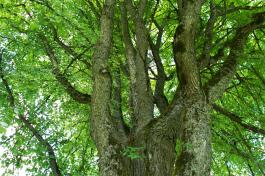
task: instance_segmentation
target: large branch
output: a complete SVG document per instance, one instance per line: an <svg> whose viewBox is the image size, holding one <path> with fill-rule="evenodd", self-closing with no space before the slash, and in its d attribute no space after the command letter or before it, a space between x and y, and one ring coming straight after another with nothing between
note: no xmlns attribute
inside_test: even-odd
<svg viewBox="0 0 265 176"><path fill-rule="evenodd" d="M234 122L238 123L239 125L248 130L252 132L260 134L265 135L265 130L257 127L250 124L247 124L242 121L242 117L240 117L234 113L227 110L220 106L216 104L212 104L213 109L221 114L225 115L227 117Z"/></svg>
<svg viewBox="0 0 265 176"><path fill-rule="evenodd" d="M243 26L238 28L235 35L231 41L226 45L230 47L230 52L222 66L218 72L214 75L212 77L207 83L204 87L206 92L208 96L208 100L212 102L222 95L226 89L233 78L234 74L235 74L237 65L238 65L238 61L244 50L244 47L246 43L249 34L254 30L260 27L264 23L265 19L265 12L261 12L254 15L253 16L253 21Z"/></svg>
<svg viewBox="0 0 265 176"><path fill-rule="evenodd" d="M210 53L212 46L213 32L214 26L216 19L216 8L213 2L211 0L210 3L210 17L207 23L205 31L205 40L202 53L200 57L200 70L205 67L209 65L210 63Z"/></svg>
<svg viewBox="0 0 265 176"><path fill-rule="evenodd" d="M199 15L202 4L201 0L196 1L192 1L178 0L179 13L180 23L175 32L174 40L173 45L174 58L177 69L177 72L181 87L185 95L197 93L200 88L200 82L199 73L195 57L195 40L197 28L197 24L199 19Z"/></svg>
<svg viewBox="0 0 265 176"><path fill-rule="evenodd" d="M165 81L166 83L167 78L162 61L159 53L160 45L162 37L163 29L160 29L158 33L156 44L154 44L150 36L149 37L149 43L152 53L157 69L158 74L157 75L157 79L155 87L154 97L155 103L156 103L158 108L161 113L165 113L166 109L168 105L168 101L164 93Z"/></svg>
<svg viewBox="0 0 265 176"><path fill-rule="evenodd" d="M64 74L70 66L76 61L81 59L84 55L91 47L86 47L81 53L77 53L72 47L64 43L60 38L58 34L58 32L55 26L50 22L49 25L52 31L53 38L54 40L66 53L67 54L72 57L73 57L71 61L68 65L64 71ZM80 60L89 68L90 68L90 64L86 64L88 63L87 60L82 60L84 59Z"/></svg>
<svg viewBox="0 0 265 176"><path fill-rule="evenodd" d="M158 7L160 1L158 0L157 0L154 12L152 15L152 21L155 25L157 27L158 31L156 39L156 43L154 43L150 35L148 36L148 40L153 57L154 61L156 65L157 73L157 78L155 88L154 96L154 100L160 112L163 114L165 113L168 106L169 105L168 100L164 93L164 91L165 83L168 78L165 72L161 57L160 56L160 49L163 35L164 31L164 27L158 24L158 23L154 18L156 10Z"/></svg>
<svg viewBox="0 0 265 176"><path fill-rule="evenodd" d="M114 17L114 11L116 3L115 0L106 0L103 7L100 24L100 37L95 47L92 59L92 67L93 89L91 105L92 105L91 110L92 115L91 118L91 133L97 147L100 159L99 164L100 172L102 176L117 175L122 172L119 170L123 167L118 164L123 164L119 159L117 151L117 147L121 146L121 141L126 134L118 134L121 130L115 125L113 121L113 117L111 114L111 108L112 80L109 67L109 60L111 56L112 40Z"/></svg>
<svg viewBox="0 0 265 176"><path fill-rule="evenodd" d="M148 37L146 28L144 22L144 15L146 4L146 0L141 0L139 5L135 7L132 2L131 0L125 0L126 8L128 10L129 14L131 17L135 26L136 42L136 48L137 52L143 61L146 62L146 57L148 46ZM146 64L145 62L144 64ZM146 68L146 65L145 66Z"/></svg>
<svg viewBox="0 0 265 176"><path fill-rule="evenodd" d="M48 157L50 168L51 168L54 175L55 176L60 176L61 174L56 158L54 151L52 147L48 141L41 136L39 131L34 127L28 119L21 114L18 114L20 120L21 120L28 130L32 132L33 134L37 139L41 145L45 147L48 153L49 159Z"/></svg>
<svg viewBox="0 0 265 176"><path fill-rule="evenodd" d="M223 46L219 48L216 55L210 57L210 53L212 47L213 49L212 42L214 24L217 18L217 17L224 16L224 20L226 19L226 15L230 13L237 12L240 10L248 10L252 11L256 10L260 10L265 7L263 6L240 6L236 7L232 6L226 9L226 6L225 8L219 7L221 6L215 5L211 0L210 5L210 10L211 14L206 26L206 34L205 38L206 38L203 48L203 51L200 57L200 70L210 66L211 65L215 64L225 55L224 53L226 48L230 45L229 41L225 42ZM231 32L228 31L227 34L222 37L216 41L215 42L215 46L216 46L220 45L220 41L228 36ZM216 27L217 29L223 25L225 24L223 22L221 25Z"/></svg>
<svg viewBox="0 0 265 176"><path fill-rule="evenodd" d="M51 61L53 68L53 73L55 76L57 80L65 89L68 94L75 100L80 103L87 104L89 104L91 101L91 97L89 94L83 93L74 88L65 76L66 75L62 74L59 68L57 59L55 54L46 37L45 36L41 36L44 46L46 52Z"/></svg>
<svg viewBox="0 0 265 176"><path fill-rule="evenodd" d="M198 67L196 62L195 53L195 41L197 28L197 24L199 19L199 15L200 11L203 1L190 1L178 0L178 15L180 23L175 32L173 44L174 61L175 61L177 73L180 85L177 89L175 94L173 100L167 108L165 114L154 123L154 128L157 133L164 134L172 137L173 138L179 138L181 135L181 128L179 128L181 120L179 117L181 116L181 112L184 107L185 103L185 96L189 96L189 98L194 99L201 95L200 90L200 80Z"/></svg>
<svg viewBox="0 0 265 176"><path fill-rule="evenodd" d="M123 37L123 41L125 45L126 58L128 63L129 73L131 86L133 107L134 114L133 125L134 127L139 129L146 125L153 117L153 98L151 90L150 85L147 69L147 62L146 64L148 44L145 26L143 21L143 17L137 11L130 0L125 0L127 1L121 4L121 20ZM127 10L132 18L133 22L136 27L135 31L136 35L136 46L134 46L130 35Z"/></svg>
<svg viewBox="0 0 265 176"><path fill-rule="evenodd" d="M112 115L114 120L115 126L118 127L117 130L119 132L115 133L119 135L115 137L118 138L116 139L121 138L125 139L126 138L125 134L128 134L129 130L129 128L125 122L124 121L122 111L122 92L121 77L120 70L118 70L113 73L114 75L113 93L112 98L114 102L113 105L113 111ZM124 141L123 139L122 141Z"/></svg>
<svg viewBox="0 0 265 176"><path fill-rule="evenodd" d="M19 120L23 123L28 130L31 131L41 145L47 149L48 155L49 165L52 171L54 176L61 176L61 174L56 158L54 151L52 147L48 141L42 137L40 133L32 124L23 114L18 114L18 116ZM0 77L4 85L9 98L9 102L10 106L13 110L15 112L16 107L15 102L15 98L12 90L8 83L8 82L4 76L2 65L2 53L0 53Z"/></svg>

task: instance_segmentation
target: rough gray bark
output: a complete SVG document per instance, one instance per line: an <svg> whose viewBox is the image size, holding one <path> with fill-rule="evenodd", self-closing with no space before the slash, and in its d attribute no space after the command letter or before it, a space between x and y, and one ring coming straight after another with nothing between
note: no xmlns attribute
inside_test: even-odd
<svg viewBox="0 0 265 176"><path fill-rule="evenodd" d="M184 108L183 117L180 118L183 120L181 125L183 129L180 139L182 143L182 148L179 156L176 163L176 175L183 176L198 175L210 175L211 157L211 131L210 118L208 112L209 111L204 96L200 96L191 102L187 102L188 106Z"/></svg>
<svg viewBox="0 0 265 176"><path fill-rule="evenodd" d="M100 19L100 37L94 48L94 53L92 59L92 65L87 64L92 69L93 87L92 95L78 91L69 81L61 69L57 57L56 49L51 45L51 40L73 59L67 68L76 60L80 59L89 47L82 52L76 52L71 46L64 43L50 21L48 25L52 36L47 35L40 35L46 54L50 59L54 76L72 98L80 103L91 105L91 134L97 148L99 157L99 173L103 176L210 176L211 158L211 121L209 117L209 111L213 108L249 130L257 133L264 134L264 130L242 122L235 114L213 104L215 100L222 96L235 74L239 59L244 50L249 34L264 24L265 18L265 12L255 13L249 23L237 28L214 56L210 56L214 38L215 24L218 17L225 14L215 9L214 1L210 1L210 8L211 14L205 29L205 37L200 56L197 58L195 41L199 38L197 34L200 18L201 8L206 1L202 0L177 0L174 6L176 21L176 30L174 36L170 36L173 40L173 46L172 57L175 63L177 78L179 84L173 99L170 103L165 95L164 90L166 82L168 78L163 64L163 59L160 55L161 43L163 43L163 26L158 24L155 20L155 13L151 15L153 19L147 19L149 14L145 12L151 1L145 0L122 0L118 1L112 0L97 1L86 0L88 6L97 19ZM128 129L128 127L123 120L121 88L122 80L118 71L114 73L109 64L110 59L115 58L112 54L113 25L116 33L121 32L124 46L124 56L129 70L124 69L130 83L130 95L132 113L130 115L132 127ZM41 145L45 146L48 153L50 165L54 175L61 175L52 146L41 136L39 131L23 115L18 116L23 123L34 135ZM212 60L216 63L222 59L220 67L204 85L202 85L200 71L206 68L212 64ZM155 63L157 73L155 87L153 93L150 84L150 76L148 72L149 59ZM14 109L15 101L12 92L1 70L0 76L8 94L10 104ZM132 159L122 153L129 147L136 148L140 158ZM154 24L158 30L156 43L151 38L154 32L149 32L148 26ZM154 117L154 103L159 108L160 117ZM180 149L178 157L175 150L177 140L179 141ZM265 84L264 78L255 70L254 71L258 78ZM121 21L120 26L114 23L114 18L118 20L119 16ZM241 8L227 9L226 13L230 13ZM162 1L156 0L154 12ZM147 57L148 52L152 53L151 59ZM50 10L54 11L51 6L47 6ZM223 54L229 49L229 54ZM114 15L116 10L121 12ZM122 47L119 42L118 50Z"/></svg>
<svg viewBox="0 0 265 176"><path fill-rule="evenodd" d="M125 46L125 50L129 71L132 95L133 107L135 118L133 123L135 131L139 130L145 126L153 117L153 99L150 86L147 70L147 56L148 42L147 37L146 30L143 19L143 12L145 8L145 2L144 0L135 8L130 0L125 0L125 2L121 4L122 22L123 34L123 38ZM129 29L128 24L128 14L129 14L132 19L133 23L136 27L136 43L134 47L131 37Z"/></svg>
<svg viewBox="0 0 265 176"><path fill-rule="evenodd" d="M113 20L115 4L115 0L106 0L102 10L101 21L101 29L100 38L95 48L95 51L92 60L93 84L93 89L91 105L92 105L91 128L91 133L97 147L100 159L99 160L100 175L105 176L115 176L121 175L124 171L122 166L124 163L119 156L121 154L120 150L119 141L120 139L115 138L117 132L115 130L119 127L114 125L118 124L113 120L111 112L111 105L112 83L110 72L108 64L108 60L110 56L112 37Z"/></svg>
<svg viewBox="0 0 265 176"><path fill-rule="evenodd" d="M173 43L173 51L178 79L180 83L173 101L168 102L163 92L166 76L159 53L159 44L162 36L161 29L158 37L158 41L155 45L148 35L144 20L144 11L147 1L142 0L137 3L127 0L120 2L122 36L124 44L126 61L128 69L133 112L131 117L133 126L129 131L123 121L121 106L121 91L119 75L115 74L113 80L108 67L108 60L110 56L112 35L114 0L106 0L101 17L101 35L94 52L92 68L93 74L93 91L91 104L92 108L91 131L98 150L100 159L99 163L100 175L123 176L195 176L210 175L211 161L211 123L209 115L212 101L222 95L232 78L237 64L238 52L242 51L249 32L257 28L263 22L254 21L238 29L233 40L223 46L230 47L231 51L219 73L203 86L201 85L200 70L208 64L198 64L195 51L195 41L200 11L204 1L190 1L178 0L178 15L180 23L176 30ZM147 69L147 55L148 45L150 46L158 72L158 76L154 96L151 91ZM206 33L208 37L200 59L211 60L209 53L211 44L212 29L214 25L214 7L211 6L213 16L209 21ZM138 154L142 157L137 159L131 159L121 153L128 147L139 148ZM154 118L153 112L155 102L162 113L159 118ZM177 157L175 147L177 139L180 143L180 150ZM135 31L129 28L129 21L135 26ZM215 90L222 82L223 84L219 90ZM111 105L113 99L117 104ZM116 84L112 85L114 79ZM218 58L219 54L214 57Z"/></svg>

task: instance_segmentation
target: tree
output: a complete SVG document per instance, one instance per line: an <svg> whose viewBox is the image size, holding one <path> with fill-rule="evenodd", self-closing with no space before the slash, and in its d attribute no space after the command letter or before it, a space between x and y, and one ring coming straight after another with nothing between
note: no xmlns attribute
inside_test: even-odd
<svg viewBox="0 0 265 176"><path fill-rule="evenodd" d="M133 175L137 176L146 175L154 176L169 175L186 176L197 175L232 175L248 173L255 175L263 175L262 154L264 131L264 70L261 66L264 61L264 46L265 4L261 1L233 0L185 1L158 0L154 1L142 0L133 1L129 0L59 1L44 1L34 0L10 2L3 0L1 7L1 50L0 65L2 113L5 114L2 119L3 124L17 130L13 135L3 135L1 144L10 148L11 154L6 154L6 164L16 164L17 168L27 165L32 173L43 175L90 175L97 174L96 162L99 168L99 174L103 176Z"/></svg>

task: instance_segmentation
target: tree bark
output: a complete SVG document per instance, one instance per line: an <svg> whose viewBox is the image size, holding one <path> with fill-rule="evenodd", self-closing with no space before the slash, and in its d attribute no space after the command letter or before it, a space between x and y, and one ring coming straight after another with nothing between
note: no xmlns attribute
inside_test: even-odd
<svg viewBox="0 0 265 176"><path fill-rule="evenodd" d="M93 75L93 92L91 98L92 113L91 126L91 132L99 153L99 161L100 175L107 176L209 176L211 165L211 122L209 113L212 103L223 94L235 72L238 56L238 51L242 51L249 33L260 26L261 22L254 20L253 22L239 28L230 44L238 44L234 46L229 46L231 50L221 69L203 86L201 82L200 71L200 66L197 62L195 41L197 28L203 0L193 1L178 0L178 10L179 24L174 35L173 52L179 83L173 102L168 102L163 92L166 77L159 53L159 48L149 41L144 22L144 11L147 0L141 0L137 3L127 0L120 2L122 36L124 45L126 61L128 67L132 105L131 123L132 127L128 132L123 124L122 109L117 105L114 109L115 113L111 114L111 100L121 103L120 86L115 85L113 93L112 78L108 66L108 61L110 57L114 6L115 0L106 0L101 17L101 35L93 57L92 71ZM148 42L152 51L158 70L161 79L157 81L155 95L152 94L148 72L147 56ZM156 103L161 113L161 117L155 118L153 113L154 109L154 103ZM209 60L209 50L210 44L206 42L203 57ZM134 154L138 156L134 159L127 154L128 149L134 149ZM129 22L135 26L135 31L131 31ZM214 26L214 21L211 21L208 30ZM259 18L264 18L264 14L260 13ZM120 78L116 77L116 82L120 82ZM178 143L178 151L176 151L176 143Z"/></svg>
<svg viewBox="0 0 265 176"><path fill-rule="evenodd" d="M107 0L103 9L101 20L101 37L95 51L92 67L94 81L92 99L92 120L91 124L92 134L99 152L100 162L99 160L100 175L149 176L174 175L183 176L197 175L195 176L209 175L211 158L210 135L210 128L208 110L205 97L201 90L197 67L195 62L194 43L197 18L197 14L200 10L201 2L197 3L179 4L188 9L181 10L182 22L175 36L175 45L179 48L180 43L186 49L175 52L178 69L177 71L181 82L180 95L172 110L168 113L163 108L163 116L158 119L154 119L153 114L153 99L149 83L146 62L146 58L148 39L143 21L143 10L146 2L142 0L136 8L130 0L126 0L121 4L122 28L127 62L129 70L129 76L133 101L133 117L132 122L133 126L129 133L119 129L121 123L114 123L113 119L118 120L111 115L110 107L112 84L111 76L108 70L108 60L110 56L113 11L115 1ZM136 28L136 42L133 44L130 34L128 22L130 16ZM136 153L139 157L135 159L130 158L122 152L129 148L134 148ZM181 148L180 155L177 159L175 148L177 139L181 140ZM196 8L195 12L190 10ZM115 95L116 99L120 99Z"/></svg>
<svg viewBox="0 0 265 176"><path fill-rule="evenodd" d="M211 126L209 114L209 107L206 102L205 97L201 95L200 97L195 99L191 98L190 101L184 103L186 104L182 110L180 117L181 121L181 135L180 139L181 147L180 154L177 159L175 167L176 171L176 175L181 176L190 176L192 175L197 176L206 175L210 175L211 159Z"/></svg>
<svg viewBox="0 0 265 176"><path fill-rule="evenodd" d="M151 121L146 127L139 132L132 134L134 136L128 136L128 143L122 146L117 143L106 148L111 147L116 155L111 156L112 159L116 158L117 165L121 167L119 172L111 175L134 176L159 176L163 175L168 176L193 176L210 175L211 157L211 129L209 114L209 108L203 96L199 96L195 98L191 98L188 100L183 98L178 102L180 103L177 108L175 108L173 112L160 119ZM137 149L137 154L141 157L137 159L132 159L127 156L122 154L127 147L133 147ZM177 138L180 143L180 152L175 150ZM115 148L111 146L120 146ZM101 172L101 176L105 174Z"/></svg>

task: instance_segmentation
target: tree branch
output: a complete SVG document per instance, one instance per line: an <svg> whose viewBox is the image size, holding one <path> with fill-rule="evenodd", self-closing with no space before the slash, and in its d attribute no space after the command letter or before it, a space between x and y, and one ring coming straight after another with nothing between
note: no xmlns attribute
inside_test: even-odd
<svg viewBox="0 0 265 176"><path fill-rule="evenodd" d="M173 44L173 48L174 58L180 83L181 88L186 95L191 94L195 94L199 91L200 87L200 82L199 73L195 57L195 41L197 25L199 19L199 15L202 4L202 0L194 1L190 1L178 0L179 13L180 23L175 32Z"/></svg>
<svg viewBox="0 0 265 176"><path fill-rule="evenodd" d="M212 46L213 31L215 20L216 22L216 8L213 2L211 0L210 3L210 10L211 12L210 17L207 23L205 31L205 40L202 53L200 57L200 71L203 67L204 68L210 64L210 53Z"/></svg>
<svg viewBox="0 0 265 176"><path fill-rule="evenodd" d="M20 114L18 114L18 117L21 122L25 125L27 129L33 133L33 134L37 139L40 144L45 147L48 153L48 155L49 165L52 171L54 176L61 176L61 173L58 164L56 160L56 157L53 149L49 142L42 137L40 133L31 123L24 115ZM16 108L14 95L12 90L4 76L2 64L3 54L3 52L1 52L0 55L0 77L4 85L9 98L9 103L11 108L13 109L14 113Z"/></svg>
<svg viewBox="0 0 265 176"><path fill-rule="evenodd" d="M223 94L223 93L228 86L232 79L235 73L238 62L238 61L244 50L244 47L246 43L248 35L254 30L258 28L264 23L265 19L265 12L261 12L254 15L253 16L253 21L243 26L238 28L234 37L227 45L230 47L230 52L225 61L220 69L207 83L204 87L205 90L207 94L208 98L209 101L212 102Z"/></svg>
<svg viewBox="0 0 265 176"><path fill-rule="evenodd" d="M250 124L247 124L243 122L241 117L238 116L234 113L227 110L216 104L212 104L213 109L221 114L222 114L226 116L231 120L234 122L238 123L239 125L248 130L252 132L257 133L263 135L265 135L265 130L262 129L257 127Z"/></svg>
<svg viewBox="0 0 265 176"><path fill-rule="evenodd" d="M139 16L143 17L144 15L145 10L147 2L147 0L140 0L138 10Z"/></svg>
<svg viewBox="0 0 265 176"><path fill-rule="evenodd" d="M149 78L147 70L148 69L146 61L147 55L148 44L146 32L146 29L143 22L143 17L139 16L132 3L131 0L126 0L126 2L121 3L121 20L123 37L123 41L125 45L125 49L127 62L129 71L131 86L134 115L135 116L133 124L134 127L139 129L146 125L153 117L153 98L150 86ZM130 34L128 20L127 9L133 19L134 24L136 27L136 45L134 48Z"/></svg>
<svg viewBox="0 0 265 176"><path fill-rule="evenodd" d="M252 64L251 69L256 76L262 83L265 87L265 79L259 71L258 71Z"/></svg>
<svg viewBox="0 0 265 176"><path fill-rule="evenodd" d="M255 6L236 6L238 7L232 6L227 9L221 8L219 7L217 15L219 16L223 16L229 14L240 11L241 10L249 11L260 10L264 8L265 6L263 5L259 5L259 4Z"/></svg>
<svg viewBox="0 0 265 176"><path fill-rule="evenodd" d="M149 35L149 43L152 53L154 60L156 64L158 74L155 88L154 98L158 108L161 113L163 113L165 112L168 105L168 101L164 93L164 88L167 77L165 73L163 63L162 65L160 54L159 55L159 50L163 32L160 32L162 30L159 30L159 36L158 34L157 40L155 45Z"/></svg>
<svg viewBox="0 0 265 176"><path fill-rule="evenodd" d="M48 42L47 38L46 37L42 35L41 37L43 42L44 47L47 54L51 61L53 68L53 73L55 76L57 80L65 89L68 94L75 100L80 103L87 104L89 104L91 101L91 96L88 94L83 93L75 89L68 80L60 71L58 64L58 61L52 48Z"/></svg>
<svg viewBox="0 0 265 176"><path fill-rule="evenodd" d="M66 68L65 68L63 73L65 74L69 67L76 61L82 58L85 53L92 47L90 46L91 47L86 47L81 53L77 53L74 49L70 48L72 47L67 45L59 38L57 30L53 24L51 23L49 23L49 25L51 28L53 36L54 41L69 55L73 57L71 61ZM88 65L86 60L80 60L86 65L87 65L88 68L90 68L90 65Z"/></svg>

